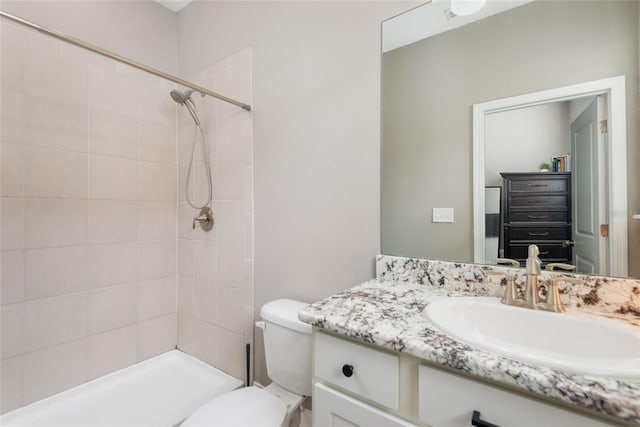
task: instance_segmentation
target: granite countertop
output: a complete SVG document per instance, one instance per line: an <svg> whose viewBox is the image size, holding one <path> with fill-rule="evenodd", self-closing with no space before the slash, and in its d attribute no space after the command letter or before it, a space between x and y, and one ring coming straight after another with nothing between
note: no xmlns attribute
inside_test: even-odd
<svg viewBox="0 0 640 427"><path fill-rule="evenodd" d="M320 328L351 338L401 352L481 378L504 384L513 388L554 399L579 407L605 414L630 423L640 425L640 380L624 380L602 377L570 374L509 359L460 342L437 330L422 315L422 311L433 297L472 295L468 292L455 291L413 283L377 280L372 280L312 304L299 313L300 320Z"/></svg>

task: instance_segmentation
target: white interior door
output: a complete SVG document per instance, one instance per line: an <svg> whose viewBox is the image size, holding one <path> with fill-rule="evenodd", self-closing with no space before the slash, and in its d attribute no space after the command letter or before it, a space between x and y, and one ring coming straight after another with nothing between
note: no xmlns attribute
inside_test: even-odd
<svg viewBox="0 0 640 427"><path fill-rule="evenodd" d="M575 243L573 254L573 263L576 267L576 272L600 274L600 217L599 200L600 184L598 130L598 117L597 98L589 105L571 124L572 215L572 238Z"/></svg>

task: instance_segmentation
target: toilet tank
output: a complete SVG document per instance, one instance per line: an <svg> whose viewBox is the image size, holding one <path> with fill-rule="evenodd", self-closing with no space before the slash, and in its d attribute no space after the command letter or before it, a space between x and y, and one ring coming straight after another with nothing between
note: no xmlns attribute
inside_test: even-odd
<svg viewBox="0 0 640 427"><path fill-rule="evenodd" d="M273 382L290 391L299 395L311 396L311 338L312 326L298 320L298 312L309 304L287 299L277 299L266 304L261 308L260 315L265 322L264 335L264 340L266 363L268 376Z"/></svg>

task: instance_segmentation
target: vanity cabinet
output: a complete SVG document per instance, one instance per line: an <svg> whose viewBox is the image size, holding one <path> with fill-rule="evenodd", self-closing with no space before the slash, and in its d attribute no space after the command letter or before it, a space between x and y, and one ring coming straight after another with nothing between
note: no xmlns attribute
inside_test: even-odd
<svg viewBox="0 0 640 427"><path fill-rule="evenodd" d="M555 262L572 263L572 247L567 243L571 241L571 173L501 173L503 180L503 197L502 206L503 218L502 247L504 251L504 257L523 262L527 259L528 246L535 243L540 249L540 258L543 263Z"/></svg>
<svg viewBox="0 0 640 427"><path fill-rule="evenodd" d="M395 427L424 426L471 426L475 410L478 421L490 424L472 424L480 426L515 426L519 425L536 426L608 426L613 425L579 412L462 375L426 363L420 359L406 354L391 351L324 332L314 327L313 420L314 427L375 426Z"/></svg>

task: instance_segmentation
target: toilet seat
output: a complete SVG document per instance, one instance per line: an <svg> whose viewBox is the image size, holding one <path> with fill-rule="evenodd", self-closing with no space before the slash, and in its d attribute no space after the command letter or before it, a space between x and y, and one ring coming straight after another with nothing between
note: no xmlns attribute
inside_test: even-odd
<svg viewBox="0 0 640 427"><path fill-rule="evenodd" d="M272 394L262 389L253 386L236 390L222 395L212 400L201 407L185 420L181 427L208 426L267 426L280 427L287 414L287 405L281 400Z"/></svg>

